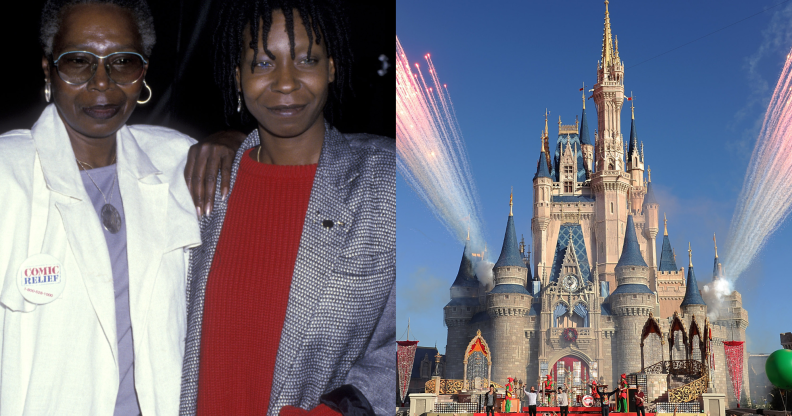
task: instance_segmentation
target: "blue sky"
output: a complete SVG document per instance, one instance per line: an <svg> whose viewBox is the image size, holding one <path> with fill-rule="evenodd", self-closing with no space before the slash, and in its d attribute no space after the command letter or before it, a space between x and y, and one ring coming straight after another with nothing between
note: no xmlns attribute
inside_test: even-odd
<svg viewBox="0 0 792 416"><path fill-rule="evenodd" d="M712 233L718 233L720 249L725 243L731 219L766 108L792 42L792 1L769 1L631 2L616 0L609 3L612 31L618 37L620 57L625 63L625 91L635 93L637 139L644 142L646 163L651 166L653 187L660 203L660 211L667 213L670 239L682 266L688 241L692 242L694 263L700 286L710 281L713 255ZM600 1L527 1L479 2L440 0L429 1L397 0L397 33L410 61L424 64L423 55L430 52L441 81L447 84L464 135L482 210L485 237L492 255L497 258L506 224L510 186L514 186L514 215L517 232L530 241L531 193L545 108L550 110L551 147L555 146L558 116L569 125L581 111L580 85L594 86L602 43L604 4ZM447 331L443 324L442 309L449 299L449 288L457 272L464 244L450 234L403 180L398 177L397 336L401 340L411 318L411 338L444 351ZM792 286L789 265L792 231L787 220L774 234L758 258L736 283L750 318L748 350L753 353L779 350L779 333L792 331L792 317L788 307ZM664 53L769 8L769 10L668 53ZM622 112L622 134L629 136L629 106ZM591 134L596 126L592 100L587 105Z"/></svg>

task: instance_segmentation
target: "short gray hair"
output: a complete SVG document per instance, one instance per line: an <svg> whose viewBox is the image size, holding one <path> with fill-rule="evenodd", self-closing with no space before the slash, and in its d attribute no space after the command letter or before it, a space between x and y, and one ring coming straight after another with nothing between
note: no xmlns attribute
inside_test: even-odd
<svg viewBox="0 0 792 416"><path fill-rule="evenodd" d="M40 31L40 42L46 56L51 56L53 52L53 45L54 39L60 29L60 25L64 14L70 7L82 4L110 4L118 6L130 12L137 26L142 42L143 52L146 57L150 56L156 40L153 18L149 7L145 0L47 0L42 11Z"/></svg>

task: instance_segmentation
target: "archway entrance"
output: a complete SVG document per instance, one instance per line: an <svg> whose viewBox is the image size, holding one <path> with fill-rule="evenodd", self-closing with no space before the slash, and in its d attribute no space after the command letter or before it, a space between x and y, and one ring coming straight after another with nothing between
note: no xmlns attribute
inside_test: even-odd
<svg viewBox="0 0 792 416"><path fill-rule="evenodd" d="M556 388L566 383L569 390L570 401L574 401L577 395L585 394L586 389L590 376L590 371L588 363L577 356L567 355L558 360L551 369L551 374L556 383Z"/></svg>

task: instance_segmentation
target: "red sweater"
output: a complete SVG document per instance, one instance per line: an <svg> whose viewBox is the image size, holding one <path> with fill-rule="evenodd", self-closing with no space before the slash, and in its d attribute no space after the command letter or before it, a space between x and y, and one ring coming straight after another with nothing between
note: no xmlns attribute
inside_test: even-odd
<svg viewBox="0 0 792 416"><path fill-rule="evenodd" d="M206 290L202 332L197 415L265 415L268 408L276 357L287 307L290 288L301 235L317 165L283 166L258 163L251 159L249 150L243 155L209 276ZM324 413L330 409L323 405L310 413Z"/></svg>

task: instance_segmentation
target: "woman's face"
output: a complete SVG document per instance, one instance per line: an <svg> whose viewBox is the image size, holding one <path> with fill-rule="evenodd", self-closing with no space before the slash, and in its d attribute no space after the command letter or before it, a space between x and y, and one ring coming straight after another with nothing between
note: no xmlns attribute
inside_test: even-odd
<svg viewBox="0 0 792 416"><path fill-rule="evenodd" d="M111 136L125 124L135 107L143 85L142 80L145 76L145 70L138 81L124 85L117 84L109 78L102 59L99 64L94 75L88 82L74 86L63 81L46 55L42 60L42 66L46 78L52 85L53 100L61 117L67 125L67 129L92 138L102 138ZM117 6L104 4L72 5L63 17L59 31L54 40L52 61L65 52L74 51L87 51L103 57L115 52L135 52L143 55L140 34L129 12Z"/></svg>
<svg viewBox="0 0 792 416"><path fill-rule="evenodd" d="M323 110L327 100L329 84L334 81L335 71L333 59L327 56L327 52L324 42L318 45L313 44L310 57L308 53L309 39L301 18L295 9L294 16L294 58L291 57L290 44L284 15L280 10L272 11L272 23L267 40L267 46L276 59L272 59L264 53L263 43L260 38L253 71L250 70L254 57L254 51L248 47L251 39L249 28L244 33L242 64L237 69L237 83L241 88L245 105L258 122L260 128L273 136L286 138L299 136L318 123L323 123Z"/></svg>

